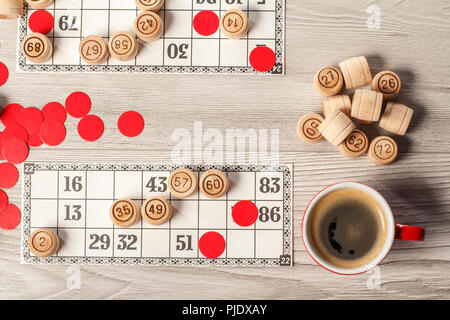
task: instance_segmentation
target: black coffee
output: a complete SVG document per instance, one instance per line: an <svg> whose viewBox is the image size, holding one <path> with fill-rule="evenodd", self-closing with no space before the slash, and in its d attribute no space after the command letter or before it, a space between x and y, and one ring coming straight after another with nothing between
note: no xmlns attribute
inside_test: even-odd
<svg viewBox="0 0 450 320"><path fill-rule="evenodd" d="M363 191L357 189L348 188L336 190L326 195L316 204L311 213L310 226L310 239L313 239L313 246L322 258L330 263L339 267L352 268L364 265L374 259L379 253L385 242L386 236L386 219L380 204L370 195Z"/></svg>

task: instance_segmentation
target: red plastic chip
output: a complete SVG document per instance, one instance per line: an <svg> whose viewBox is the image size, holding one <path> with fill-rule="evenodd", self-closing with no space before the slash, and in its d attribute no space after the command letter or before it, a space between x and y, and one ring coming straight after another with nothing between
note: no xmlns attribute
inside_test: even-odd
<svg viewBox="0 0 450 320"><path fill-rule="evenodd" d="M38 132L39 132L43 122L43 117L42 112L38 109L34 107L29 107L24 109L21 113L19 120L21 125L26 128L28 134L32 134Z"/></svg>
<svg viewBox="0 0 450 320"><path fill-rule="evenodd" d="M271 48L264 46L260 46L253 49L250 55L250 63L255 70L261 72L266 72L271 70L275 66L276 60L276 56L274 52Z"/></svg>
<svg viewBox="0 0 450 320"><path fill-rule="evenodd" d="M7 81L9 77L9 72L7 67L4 63L0 62L0 87L4 85Z"/></svg>
<svg viewBox="0 0 450 320"><path fill-rule="evenodd" d="M30 135L29 134L28 141L28 145L31 147L38 147L42 145L43 143L43 142L40 136L40 132L36 132L38 133L34 133Z"/></svg>
<svg viewBox="0 0 450 320"><path fill-rule="evenodd" d="M54 20L53 16L50 12L41 9L36 11L31 14L28 20L30 31L43 34L47 34L52 31L52 30L54 26Z"/></svg>
<svg viewBox="0 0 450 320"><path fill-rule="evenodd" d="M7 194L1 189L0 190L0 213L4 211L5 210L7 206L9 201L8 198Z"/></svg>
<svg viewBox="0 0 450 320"><path fill-rule="evenodd" d="M21 220L21 213L18 207L13 204L9 203L8 203L7 207L4 211L0 213L0 228L4 229L5 230L10 230L14 229L20 224Z"/></svg>
<svg viewBox="0 0 450 320"><path fill-rule="evenodd" d="M47 145L52 146L56 146L62 143L66 136L66 129L63 123L56 120L49 120L44 122L41 128L40 132L40 136L43 142Z"/></svg>
<svg viewBox="0 0 450 320"><path fill-rule="evenodd" d="M3 132L2 139L4 145L9 139L10 139L14 137L19 138L26 142L28 141L28 134L26 129L21 125L16 123L17 124L12 124L6 127Z"/></svg>
<svg viewBox="0 0 450 320"><path fill-rule="evenodd" d="M208 10L204 10L200 12L194 17L193 24L193 26L196 32L201 35L204 36L209 36L213 34L218 30L220 22L218 17L216 13L212 11Z"/></svg>
<svg viewBox="0 0 450 320"><path fill-rule="evenodd" d="M74 92L68 96L65 102L65 106L68 114L75 118L81 118L87 115L90 111L92 104L92 103L88 95L82 92Z"/></svg>
<svg viewBox="0 0 450 320"><path fill-rule="evenodd" d="M87 141L94 141L99 139L103 135L104 129L104 125L102 120L98 116L94 115L88 115L80 120L78 124L78 132L81 138Z"/></svg>
<svg viewBox="0 0 450 320"><path fill-rule="evenodd" d="M63 105L57 102L51 102L47 104L42 108L42 112L44 119L44 121L49 120L56 120L64 124L67 118L67 114L66 110Z"/></svg>
<svg viewBox="0 0 450 320"><path fill-rule="evenodd" d="M2 153L3 145L2 138L3 132L0 132L0 160L5 160Z"/></svg>
<svg viewBox="0 0 450 320"><path fill-rule="evenodd" d="M4 162L5 163L0 163L0 188L7 189L9 189L15 186L18 180L19 176L18 170L17 169L14 165L10 163Z"/></svg>
<svg viewBox="0 0 450 320"><path fill-rule="evenodd" d="M222 235L216 232L212 231L206 233L200 238L199 243L199 249L202 254L207 258L214 259L219 257L224 252L226 244L224 239Z"/></svg>
<svg viewBox="0 0 450 320"><path fill-rule="evenodd" d="M22 112L24 108L21 105L13 103L6 106L1 110L1 117L0 115L1 120L5 127L10 126L8 125L14 124L18 122L20 113Z"/></svg>
<svg viewBox="0 0 450 320"><path fill-rule="evenodd" d="M242 227L247 227L253 225L256 221L258 217L259 213L257 206L251 201L243 200L245 201L240 201L233 206L232 211L232 217L235 223Z"/></svg>
<svg viewBox="0 0 450 320"><path fill-rule="evenodd" d="M144 126L144 120L142 116L138 113L134 111L127 111L120 116L118 122L118 128L121 133L125 136L130 137L135 137L142 133Z"/></svg>
<svg viewBox="0 0 450 320"><path fill-rule="evenodd" d="M29 148L27 144L21 138L13 137L4 142L2 152L5 159L9 162L15 164L19 164L25 161L29 154Z"/></svg>

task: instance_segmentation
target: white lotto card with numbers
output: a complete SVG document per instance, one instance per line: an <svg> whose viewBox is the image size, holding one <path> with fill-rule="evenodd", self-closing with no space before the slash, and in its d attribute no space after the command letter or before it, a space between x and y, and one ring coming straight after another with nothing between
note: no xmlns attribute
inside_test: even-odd
<svg viewBox="0 0 450 320"><path fill-rule="evenodd" d="M199 177L208 169L218 169L228 176L229 184L228 193L217 199L209 199L199 191L184 199L178 199L172 196L168 187L168 179L172 171L182 167L178 165L150 164L100 164L44 163L37 162L23 164L23 193L22 262L29 264L69 264L199 266L207 265L228 266L291 266L293 249L292 228L292 192L293 174L291 165L233 165L215 166L193 165L186 166ZM130 199L140 206L147 199L155 196L165 197L174 210L171 219L164 224L155 226L142 219L136 224L126 228L117 227L110 220L109 209L116 199ZM28 239L33 232L42 228L53 230L60 239L59 249L54 256L43 258L33 255L28 246ZM235 204L244 200L253 202L258 209L258 217L255 223L247 227L240 226L233 220L232 209ZM225 241L222 255L213 259L205 257L199 247L199 241L205 233L219 233Z"/></svg>
<svg viewBox="0 0 450 320"><path fill-rule="evenodd" d="M139 48L136 57L128 61L123 61L111 56L101 65L91 65L82 60L79 53L79 45L83 38L92 35L100 36L107 41L115 32L126 31L135 34L134 21L140 13L134 0L55 0L53 4L46 9L53 17L54 26L47 35L53 45L54 51L50 60L40 63L31 62L25 57L20 47L25 36L33 32L30 28L30 19L38 11L25 5L25 14L19 19L17 68L18 72L108 72L131 73L194 73L217 74L264 74L269 75L284 74L285 54L285 0L165 0L164 5L157 13L162 19L164 30L160 39L153 42L145 42L138 38ZM230 9L241 9L248 18L248 33L238 39L231 39L224 34L219 26L219 19ZM261 50L262 46L271 50ZM207 11L209 15L199 14Z"/></svg>

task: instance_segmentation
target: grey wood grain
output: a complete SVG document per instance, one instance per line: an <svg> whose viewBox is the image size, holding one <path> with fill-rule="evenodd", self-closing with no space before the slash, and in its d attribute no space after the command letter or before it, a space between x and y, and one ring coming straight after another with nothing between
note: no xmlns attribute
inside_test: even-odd
<svg viewBox="0 0 450 320"><path fill-rule="evenodd" d="M0 231L0 298L66 299L71 298L126 298L149 299L155 298L232 299L345 299L354 298L417 299L450 298L450 126L450 89L448 79L450 68L450 7L446 0L416 1L320 1L305 0L287 2L287 68L285 77L256 77L173 75L115 75L15 74L16 21L0 21L0 59L9 66L11 73L8 83L0 89L0 105L15 102L28 106L39 106L54 100L62 102L71 91L80 90L88 92L93 100L92 113L101 115L107 128L101 140L95 143L82 142L76 132L76 121L70 118L67 123L68 133L66 141L60 147L32 149L29 161L100 161L169 162L175 143L170 139L174 129L183 128L193 131L194 121L202 121L204 128L215 128L224 133L229 128L279 129L280 139L280 162L294 163L295 177L294 208L295 266L291 268L165 268L100 266L81 266L81 289L67 290L67 266L33 266L20 264L20 230ZM304 113L320 110L320 97L315 93L311 79L320 65L335 65L342 60L355 55L367 55L374 73L389 68L399 73L404 85L398 101L412 106L416 112L412 126L406 137L398 138L401 154L398 162L388 167L375 167L365 158L352 161L344 158L326 143L308 145L301 142L295 132L297 120ZM424 243L397 242L379 270L380 287L370 285L374 273L348 277L337 276L322 270L308 256L301 241L300 224L303 211L313 195L327 184L349 180L355 180L370 184L387 197L399 222L427 227L427 239ZM129 108L140 112L147 121L143 135L131 140L121 137L116 128L117 117ZM381 30L368 29L366 7L376 3L381 9ZM21 183L8 192L11 201L20 205ZM376 128L367 128L372 137L384 131Z"/></svg>

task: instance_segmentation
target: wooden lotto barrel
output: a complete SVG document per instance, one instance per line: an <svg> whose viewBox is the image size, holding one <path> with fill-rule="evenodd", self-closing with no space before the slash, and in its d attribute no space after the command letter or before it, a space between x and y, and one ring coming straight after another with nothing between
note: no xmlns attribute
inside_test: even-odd
<svg viewBox="0 0 450 320"><path fill-rule="evenodd" d="M35 255L42 258L52 256L58 250L60 243L58 236L52 231L47 229L38 229L32 233L28 239L28 246L31 252Z"/></svg>
<svg viewBox="0 0 450 320"><path fill-rule="evenodd" d="M344 142L339 145L339 149L342 154L347 157L352 158L356 158L366 154L369 147L369 142L368 138L366 134L360 130L354 129L350 135L344 140Z"/></svg>
<svg viewBox="0 0 450 320"><path fill-rule="evenodd" d="M352 106L350 98L348 95L339 95L330 97L327 98L322 100L322 110L325 117L329 116L333 111L338 110L339 110L349 117L351 116L351 106Z"/></svg>
<svg viewBox="0 0 450 320"><path fill-rule="evenodd" d="M157 41L162 36L164 29L164 25L161 18L157 13L150 11L144 11L136 17L134 24L134 30L138 37L142 40L146 42L150 42Z"/></svg>
<svg viewBox="0 0 450 320"><path fill-rule="evenodd" d="M23 4L22 0L1 0L0 3L0 19L16 19L20 17L23 13Z"/></svg>
<svg viewBox="0 0 450 320"><path fill-rule="evenodd" d="M173 210L171 205L167 199L160 197L154 197L145 201L142 207L141 212L143 219L150 224L155 225L161 225L169 221L172 216Z"/></svg>
<svg viewBox="0 0 450 320"><path fill-rule="evenodd" d="M160 10L163 6L165 1L163 0L135 0L136 4L137 7L142 11L149 11L156 12Z"/></svg>
<svg viewBox="0 0 450 320"><path fill-rule="evenodd" d="M249 20L247 16L243 11L236 9L231 9L224 13L220 21L220 27L223 34L230 39L239 39L243 37L248 33L249 27Z"/></svg>
<svg viewBox="0 0 450 320"><path fill-rule="evenodd" d="M380 118L383 102L383 97L382 93L374 91L363 89L356 89L353 98L351 112L351 116L356 119L360 122L365 123L377 122Z"/></svg>
<svg viewBox="0 0 450 320"><path fill-rule="evenodd" d="M332 145L338 146L350 135L355 128L354 124L349 117L348 117L342 112L338 110L335 110L322 122L318 128L319 131L325 139L327 139Z"/></svg>
<svg viewBox="0 0 450 320"><path fill-rule="evenodd" d="M411 121L414 111L410 108L405 105L398 103L392 102L388 102L384 113L381 117L379 124L380 127L392 133L400 135L405 135L406 131L407 131Z"/></svg>
<svg viewBox="0 0 450 320"><path fill-rule="evenodd" d="M318 130L318 128L324 120L320 115L316 114L305 114L299 121L297 125L297 132L300 138L304 141L310 143L314 143L319 141L324 138Z"/></svg>
<svg viewBox="0 0 450 320"><path fill-rule="evenodd" d="M111 35L110 39L108 43L109 53L115 58L122 61L127 61L131 60L135 58L138 52L139 45L134 35L130 33L125 31L120 31L122 32L117 32Z"/></svg>
<svg viewBox="0 0 450 320"><path fill-rule="evenodd" d="M26 0L29 6L33 8L39 9L43 9L49 7L52 3L53 5L54 0Z"/></svg>
<svg viewBox="0 0 450 320"><path fill-rule="evenodd" d="M168 181L169 190L174 197L183 199L188 197L195 193L198 189L198 177L195 173L190 170L186 168L181 168L171 172Z"/></svg>
<svg viewBox="0 0 450 320"><path fill-rule="evenodd" d="M348 90L366 85L372 82L372 76L369 65L367 59L363 56L352 58L346 60L339 64L340 69L341 68L346 88Z"/></svg>
<svg viewBox="0 0 450 320"><path fill-rule="evenodd" d="M385 101L393 100L399 95L401 88L402 84L399 76L395 73L391 71L384 71L377 74L374 78L372 82L372 87L371 85L372 90L382 93Z"/></svg>
<svg viewBox="0 0 450 320"><path fill-rule="evenodd" d="M109 55L108 43L102 38L93 34L82 39L79 46L79 53L82 59L87 63L91 65L98 65L104 63L108 59Z"/></svg>
<svg viewBox="0 0 450 320"><path fill-rule="evenodd" d="M29 60L35 63L43 63L47 61L52 57L53 51L53 46L51 41L45 35L38 33L31 33L24 37L21 44L21 49L24 56Z"/></svg>
<svg viewBox="0 0 450 320"><path fill-rule="evenodd" d="M314 83L317 91L320 94L327 97L336 95L342 91L344 84L344 79L342 74L340 70L332 66L328 66L323 68L317 72L314 78Z"/></svg>
<svg viewBox="0 0 450 320"><path fill-rule="evenodd" d="M374 139L371 143L369 147L368 155L370 160L375 164L380 166L382 165L386 165L390 164L395 161L398 155L398 146L396 142L390 137L385 136L381 136Z"/></svg>
<svg viewBox="0 0 450 320"><path fill-rule="evenodd" d="M112 221L116 226L121 227L129 227L136 223L140 220L141 215L140 213L140 209L135 202L127 199L122 199L115 201L112 205L110 209L110 217Z"/></svg>
<svg viewBox="0 0 450 320"><path fill-rule="evenodd" d="M199 186L200 184L200 189L203 194L207 197L212 199L216 199L221 197L226 194L229 188L229 182L228 178L226 174L216 169L212 169L207 171L201 176Z"/></svg>

